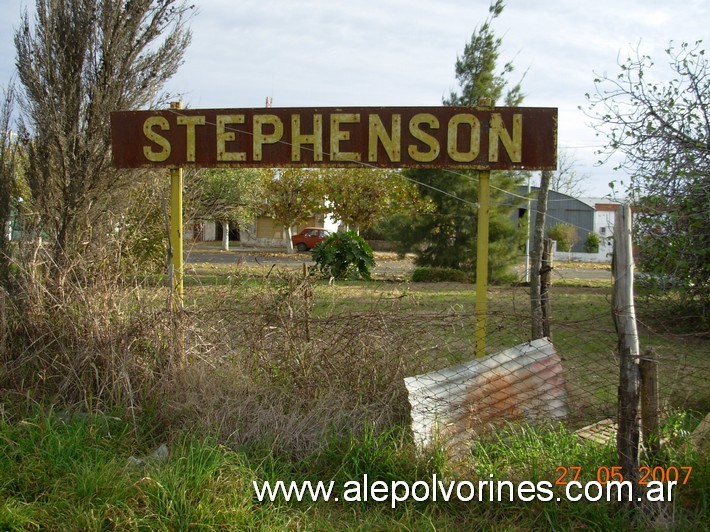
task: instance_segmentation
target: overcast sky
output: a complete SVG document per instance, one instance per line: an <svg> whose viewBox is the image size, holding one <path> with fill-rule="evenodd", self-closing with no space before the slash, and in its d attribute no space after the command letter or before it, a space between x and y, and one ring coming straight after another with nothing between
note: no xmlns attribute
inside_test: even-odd
<svg viewBox="0 0 710 532"><path fill-rule="evenodd" d="M453 64L474 31L486 18L489 0L192 0L198 11L192 20L193 40L180 73L170 82L169 90L182 93L183 104L195 108L236 107L262 107L270 96L274 106L437 106L456 84ZM515 83L523 76L524 105L559 108L559 144L576 162L576 172L589 178L583 185L589 195L607 195L609 181L623 176L614 175L612 163L597 168L595 151L604 143L587 124L589 120L577 107L586 105L585 94L593 91L595 74L617 74L618 62L639 46L659 63L665 62L664 50L670 42L704 40L707 48L710 44L710 0L602 0L509 0L501 17L495 21L494 32L503 39L502 61L513 61L516 70L511 79ZM0 86L5 87L13 73L15 56L13 35L23 9L35 10L33 0L0 0Z"/></svg>

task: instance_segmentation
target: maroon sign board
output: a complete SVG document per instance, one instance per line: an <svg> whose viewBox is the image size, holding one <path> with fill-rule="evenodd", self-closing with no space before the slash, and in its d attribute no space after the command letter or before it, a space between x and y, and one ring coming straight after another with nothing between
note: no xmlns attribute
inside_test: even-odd
<svg viewBox="0 0 710 532"><path fill-rule="evenodd" d="M488 107L443 107L196 109L141 111L119 111L111 114L113 165L123 168L156 167L344 167L361 165L396 168L421 168L432 167L492 170L508 169L531 170L555 169L557 146L557 108Z"/></svg>

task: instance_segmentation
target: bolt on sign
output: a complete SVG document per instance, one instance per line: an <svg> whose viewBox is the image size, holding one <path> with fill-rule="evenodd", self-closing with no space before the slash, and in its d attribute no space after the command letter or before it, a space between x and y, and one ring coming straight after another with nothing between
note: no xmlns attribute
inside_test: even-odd
<svg viewBox="0 0 710 532"><path fill-rule="evenodd" d="M441 107L201 109L115 112L111 114L113 165L124 168L154 167L343 167L364 165L378 167L418 168L433 167L490 170L512 169L525 170L551 170L556 168L557 136L557 108L509 108Z"/></svg>

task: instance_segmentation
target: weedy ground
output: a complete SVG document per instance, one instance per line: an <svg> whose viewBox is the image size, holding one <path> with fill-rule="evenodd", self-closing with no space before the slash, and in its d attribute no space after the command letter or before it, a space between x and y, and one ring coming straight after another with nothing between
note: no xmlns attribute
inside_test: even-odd
<svg viewBox="0 0 710 532"><path fill-rule="evenodd" d="M692 466L694 471L673 505L635 516L619 504L529 502L405 502L392 509L381 503L286 502L262 503L255 500L252 481L336 481L337 486L366 474L372 480L430 481L433 474L445 478L557 481L560 466L579 465L584 480L595 480L600 467L616 464L614 447L582 440L567 426L506 425L476 441L464 472L440 453L419 451L411 439L404 378L472 358L474 285L458 283L410 283L398 277L370 282L329 282L266 263L262 266L197 264L187 273L185 309L177 315L169 309L170 293L153 279L117 289L112 282L66 290L49 301L41 294L28 293L22 311L33 319L15 322L10 308L2 318L12 334L2 350L0 410L0 530L77 529L364 529L387 530L630 528L704 526L708 519L708 459L686 443L708 407L706 338L673 333L649 318L642 324L641 343L655 348L662 365L664 450L662 456L645 459L649 465ZM615 334L611 318L609 283L568 282L552 285L553 338L567 372L571 409L577 423L614 416L616 383ZM515 345L529 339L529 304L526 287L490 287L487 352ZM130 456L147 457L162 443L168 444L169 458L130 466Z"/></svg>

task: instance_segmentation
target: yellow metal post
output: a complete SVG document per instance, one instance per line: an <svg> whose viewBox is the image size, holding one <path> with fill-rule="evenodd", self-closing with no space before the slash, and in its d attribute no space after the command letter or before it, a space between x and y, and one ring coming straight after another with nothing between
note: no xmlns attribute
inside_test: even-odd
<svg viewBox="0 0 710 532"><path fill-rule="evenodd" d="M479 172L478 195L477 243L476 264L476 290L475 315L475 356L479 358L485 356L486 342L487 291L488 277L489 231L490 201L490 171Z"/></svg>
<svg viewBox="0 0 710 532"><path fill-rule="evenodd" d="M182 168L173 168L171 171L171 199L170 232L172 259L172 267L173 271L172 282L174 308L177 310L183 309L183 275L184 271L183 258L183 173ZM182 109L181 102L171 102L171 109L175 110Z"/></svg>
<svg viewBox="0 0 710 532"><path fill-rule="evenodd" d="M172 257L173 279L172 287L174 292L174 301L177 309L181 309L183 305L183 243L182 226L183 222L182 205L183 173L182 168L171 169L171 235Z"/></svg>

